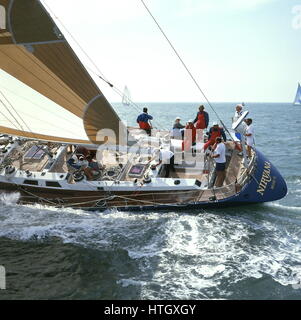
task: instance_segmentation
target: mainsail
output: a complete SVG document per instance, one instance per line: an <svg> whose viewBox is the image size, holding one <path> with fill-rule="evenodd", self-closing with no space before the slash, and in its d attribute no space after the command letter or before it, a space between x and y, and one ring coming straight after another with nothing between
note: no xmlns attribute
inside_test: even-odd
<svg viewBox="0 0 301 320"><path fill-rule="evenodd" d="M116 143L118 143L120 120L118 116L78 58L65 38L39 0L0 0L0 68L17 79L75 115L83 119L86 132L89 139L92 143L103 143L97 140L97 132L102 129L107 128L115 132L116 136ZM8 133L4 127L0 128L2 133ZM38 137L37 133L31 137ZM31 136L29 131L26 136Z"/></svg>
<svg viewBox="0 0 301 320"><path fill-rule="evenodd" d="M127 86L125 86L122 99L122 104L126 106L129 106L130 104L130 94L129 90Z"/></svg>
<svg viewBox="0 0 301 320"><path fill-rule="evenodd" d="M294 101L294 105L301 105L301 87L299 82L298 85L296 96Z"/></svg>

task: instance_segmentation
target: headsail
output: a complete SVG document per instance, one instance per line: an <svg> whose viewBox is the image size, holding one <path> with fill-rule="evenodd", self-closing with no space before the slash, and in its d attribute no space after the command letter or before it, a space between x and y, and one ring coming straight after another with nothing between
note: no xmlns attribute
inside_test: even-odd
<svg viewBox="0 0 301 320"><path fill-rule="evenodd" d="M85 130L91 142L97 143L96 138L98 130L108 128L114 131L118 140L119 126L119 117L103 95L58 28L39 0L0 0L0 68L22 82L67 110L84 120ZM94 106L91 110L86 106ZM92 118L93 124L89 123ZM97 114L97 121L94 120Z"/></svg>
<svg viewBox="0 0 301 320"><path fill-rule="evenodd" d="M296 96L294 101L294 105L301 105L301 87L299 82L298 85Z"/></svg>
<svg viewBox="0 0 301 320"><path fill-rule="evenodd" d="M126 106L129 106L130 104L130 94L129 90L127 86L125 86L122 99L122 104Z"/></svg>

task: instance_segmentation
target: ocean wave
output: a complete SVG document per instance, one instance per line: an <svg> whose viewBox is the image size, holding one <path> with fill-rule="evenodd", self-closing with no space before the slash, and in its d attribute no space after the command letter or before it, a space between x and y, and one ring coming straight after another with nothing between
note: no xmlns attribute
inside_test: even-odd
<svg viewBox="0 0 301 320"><path fill-rule="evenodd" d="M122 276L118 284L123 287L136 286L139 290L142 299L184 299L233 298L235 285L249 279L260 279L267 275L281 285L296 285L301 277L301 270L298 266L301 259L300 227L288 221L293 226L284 228L273 220L264 218L265 213L244 212L240 214L223 214L219 211L215 213L211 211L192 214L171 212L167 213L150 212L146 214L113 210L102 212L89 212L71 209L59 209L35 206L11 206L8 214L1 210L0 215L1 221L0 236L25 241L48 241L57 237L64 243L71 243L90 248L113 251L120 249L127 252L129 259L136 264L141 272L127 278ZM271 206L283 209L288 207L274 202ZM225 290L225 283L229 288Z"/></svg>
<svg viewBox="0 0 301 320"><path fill-rule="evenodd" d="M163 219L171 219L176 216L176 213L169 213L162 215L156 212L148 214L139 213L121 212L113 209L102 212L90 212L82 210L70 209L60 209L53 207L37 205L17 206L8 207L7 210L2 210L0 213L1 226L0 231L0 236L14 239L25 240L31 240L35 239L40 240L51 237L59 237L64 243L76 243L85 246L95 246L113 243L107 239L116 234L120 234L126 239L133 233L141 233L141 228L145 225L151 225L156 224Z"/></svg>
<svg viewBox="0 0 301 320"><path fill-rule="evenodd" d="M301 211L301 206L293 206L283 205L279 203L275 202L270 202L272 203L266 203L265 206L273 207L275 208L279 208L291 211Z"/></svg>
<svg viewBox="0 0 301 320"><path fill-rule="evenodd" d="M208 298L216 296L216 288L229 281L233 284L251 278L259 279L266 275L270 275L274 280L282 285L292 285L298 283L301 276L301 270L296 265L301 257L299 234L283 235L273 223L263 221L261 228L254 229L246 220L242 220L238 217L232 219L211 214L207 214L201 217L183 216L174 221L169 221L165 227L165 244L158 253L160 261L152 278L154 282L161 283L161 291L153 293L147 284L144 289L144 298L151 299L166 299L171 297L175 299L187 299ZM219 291L218 296L224 298L230 298L232 293ZM262 238L257 244L256 237ZM143 272L147 271L145 266Z"/></svg>
<svg viewBox="0 0 301 320"><path fill-rule="evenodd" d="M299 184L301 184L301 176L296 175L292 175L292 176L285 177L285 180L290 183Z"/></svg>
<svg viewBox="0 0 301 320"><path fill-rule="evenodd" d="M0 205L7 205L5 206L13 205L17 204L20 198L20 193L16 192L10 193L5 192L1 192L0 195Z"/></svg>

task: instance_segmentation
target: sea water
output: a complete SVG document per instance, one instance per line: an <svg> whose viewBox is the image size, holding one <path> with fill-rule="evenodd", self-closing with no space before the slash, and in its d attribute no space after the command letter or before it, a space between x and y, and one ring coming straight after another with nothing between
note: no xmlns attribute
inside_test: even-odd
<svg viewBox="0 0 301 320"><path fill-rule="evenodd" d="M18 194L0 195L0 263L6 270L6 290L0 290L0 299L301 299L301 108L287 103L245 103L255 128L256 147L275 165L284 177L288 186L287 197L276 202L222 209L180 211L124 212L109 210L102 212L89 212L71 209L57 209L49 207L17 205ZM199 103L140 103L139 108L146 106L154 117L153 126L171 128L174 118L180 115L183 123L195 117ZM213 103L214 108L228 127L235 110L235 103ZM127 120L129 125L135 125L138 111L130 107L114 104L121 118ZM210 123L218 119L206 103L206 110L210 115Z"/></svg>

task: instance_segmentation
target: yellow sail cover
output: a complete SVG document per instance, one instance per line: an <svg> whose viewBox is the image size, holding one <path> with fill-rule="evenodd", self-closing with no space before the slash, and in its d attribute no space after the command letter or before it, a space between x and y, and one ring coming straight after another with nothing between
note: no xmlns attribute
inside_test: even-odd
<svg viewBox="0 0 301 320"><path fill-rule="evenodd" d="M118 143L119 129L119 117L99 89L68 43L65 38L39 0L0 0L0 68L17 79L75 115L83 119L87 135L90 141L94 143L102 143L97 141L97 132L101 129L107 128L113 130L117 138L115 143Z"/></svg>

